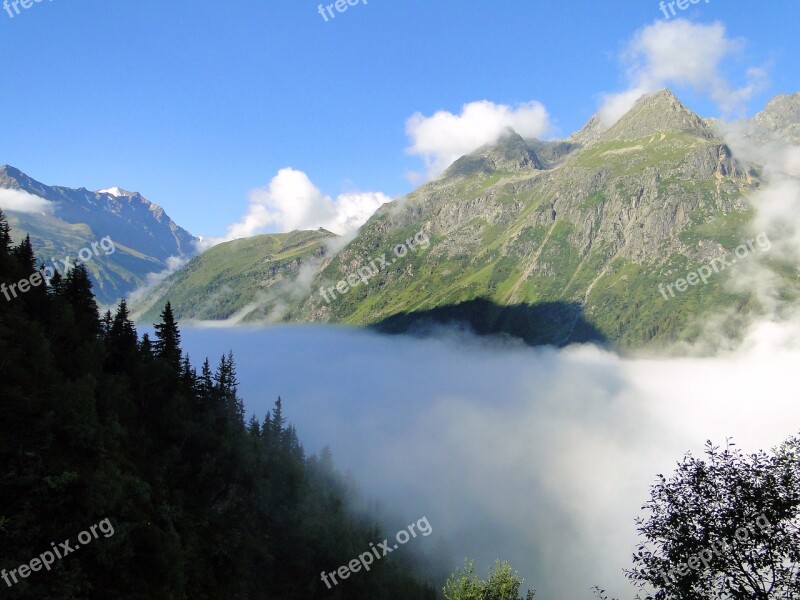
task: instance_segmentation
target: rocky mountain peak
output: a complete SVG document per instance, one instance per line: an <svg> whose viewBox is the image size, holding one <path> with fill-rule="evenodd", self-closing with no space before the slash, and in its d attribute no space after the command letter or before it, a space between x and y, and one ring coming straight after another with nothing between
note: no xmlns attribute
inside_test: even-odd
<svg viewBox="0 0 800 600"><path fill-rule="evenodd" d="M531 169L540 170L544 168L536 153L528 146L523 138L511 127L506 127L495 143L484 145L472 153L458 159L444 172L444 177L464 176L479 173L488 174L496 171L513 172Z"/></svg>
<svg viewBox="0 0 800 600"><path fill-rule="evenodd" d="M769 132L762 132L761 138L768 138L770 134L791 144L800 145L800 93L794 94L784 94L776 96L768 102L764 110L756 115L753 120L756 125L756 129L763 128ZM759 137L757 131L755 137Z"/></svg>
<svg viewBox="0 0 800 600"><path fill-rule="evenodd" d="M599 137L605 141L632 140L640 139L661 132L683 132L707 139L716 139L715 134L705 121L681 103L670 90L664 89L657 92L645 95L638 99L631 109L616 123Z"/></svg>
<svg viewBox="0 0 800 600"><path fill-rule="evenodd" d="M579 144L583 146L587 146L596 141L601 137L606 128L603 126L599 115L595 114L586 123L581 130L578 131L569 136L566 140L567 142Z"/></svg>

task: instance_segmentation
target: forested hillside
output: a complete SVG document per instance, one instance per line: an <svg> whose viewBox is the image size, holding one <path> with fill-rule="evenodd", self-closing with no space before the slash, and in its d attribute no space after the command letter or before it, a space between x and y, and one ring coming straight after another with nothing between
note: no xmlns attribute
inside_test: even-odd
<svg viewBox="0 0 800 600"><path fill-rule="evenodd" d="M139 339L123 301L115 313L100 317L85 267L76 267L64 278L54 277L48 286L41 282L7 300L0 295L0 496L0 565L4 580L0 585L5 597L47 599L266 598L287 600L321 598L376 599L435 598L435 592L416 581L402 555L376 562L373 569L328 591L319 575L346 563L384 537L374 519L347 511L352 490L335 471L329 452L306 458L295 429L284 421L280 399L261 423L254 418L246 423L232 354L224 355L214 371L206 359L198 373L181 350L180 333L169 305L163 310L153 341L146 335ZM8 224L0 212L0 283L9 286L25 279L35 282L36 262L29 240L12 247ZM21 566L56 548L69 539L74 549L46 567L25 574ZM89 543L76 544L77 535L106 520L107 526Z"/></svg>

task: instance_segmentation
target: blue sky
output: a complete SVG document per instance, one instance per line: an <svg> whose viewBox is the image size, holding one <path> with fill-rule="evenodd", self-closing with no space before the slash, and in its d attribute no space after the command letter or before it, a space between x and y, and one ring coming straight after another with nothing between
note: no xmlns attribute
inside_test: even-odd
<svg viewBox="0 0 800 600"><path fill-rule="evenodd" d="M510 107L537 100L549 113L547 137L565 135L579 128L600 106L602 92L620 92L632 87L620 56L639 30L665 20L656 1L614 2L505 0L501 3L442 0L368 0L325 22L311 0L244 0L234 3L198 1L44 0L12 17L0 10L0 46L5 58L0 163L12 164L45 183L94 189L116 186L136 190L164 207L174 220L196 235L220 236L248 210L248 192L268 186L280 170L292 166L326 195L378 191L393 197L414 189L406 173L427 171L422 157L408 154L407 120L417 112L427 117L441 110L459 114L466 103L484 100ZM761 69L760 86L737 107L748 115L758 111L771 95L800 91L796 29L800 8L796 0L777 0L757 6L743 0L709 0L679 11L679 16L698 24L723 23L727 38L745 42L720 60L719 69L734 89L748 84L747 68ZM706 89L670 85L689 106L707 117L720 112ZM685 59L692 46L675 43L674 56Z"/></svg>

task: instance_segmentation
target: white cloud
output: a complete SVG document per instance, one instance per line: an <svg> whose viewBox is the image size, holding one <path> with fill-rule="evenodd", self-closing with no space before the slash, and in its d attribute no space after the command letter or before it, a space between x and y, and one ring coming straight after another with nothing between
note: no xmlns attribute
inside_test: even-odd
<svg viewBox="0 0 800 600"><path fill-rule="evenodd" d="M486 100L464 104L460 116L446 111L440 111L429 117L417 112L406 121L406 132L412 143L407 149L408 154L423 156L425 163L428 177L432 178L438 175L457 159L488 143L495 142L506 127L511 127L523 137L540 137L547 132L550 126L548 113L541 103L534 101L513 106L495 104ZM418 174L412 173L408 175L410 179L418 179Z"/></svg>
<svg viewBox="0 0 800 600"><path fill-rule="evenodd" d="M719 23L707 25L691 23L683 18L672 21L660 21L648 26L637 32L622 55L630 85L624 92L603 95L604 102L600 114L604 125L610 126L622 116L641 95L655 91L669 85L686 86L708 95L726 115L741 110L743 103L760 90L766 79L765 70L758 68L750 68L746 70L747 85L734 90L721 73L721 66L742 49L743 41L727 37L725 26Z"/></svg>
<svg viewBox="0 0 800 600"><path fill-rule="evenodd" d="M17 212L33 214L44 212L52 212L55 206L49 201L38 196L33 195L21 190L7 189L0 189L0 209Z"/></svg>
<svg viewBox="0 0 800 600"><path fill-rule="evenodd" d="M290 168L284 168L279 171L266 188L256 189L250 192L248 211L239 222L230 226L225 237L205 239L201 244L206 248L225 241L253 236L269 229L285 232L296 230L309 230L321 227L340 235L353 234L383 204L391 201L390 197L380 192L350 192L341 194L334 199L315 186L304 172Z"/></svg>

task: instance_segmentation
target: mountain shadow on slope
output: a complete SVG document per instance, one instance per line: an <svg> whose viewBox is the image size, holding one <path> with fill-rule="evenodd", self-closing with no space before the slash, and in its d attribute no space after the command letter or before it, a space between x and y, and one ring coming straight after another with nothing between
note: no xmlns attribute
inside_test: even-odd
<svg viewBox="0 0 800 600"><path fill-rule="evenodd" d="M477 298L456 304L437 307L432 309L399 313L374 324L370 327L382 333L427 336L442 326L466 326L479 336L500 336L518 339L531 346L550 345L559 347L574 343L591 342L606 346L608 340L595 326L584 318L581 305L574 302L550 302L502 306L488 299Z"/></svg>

